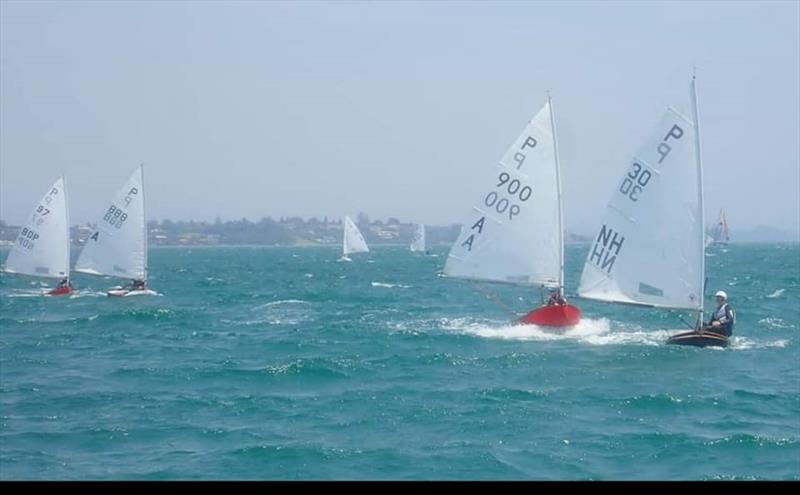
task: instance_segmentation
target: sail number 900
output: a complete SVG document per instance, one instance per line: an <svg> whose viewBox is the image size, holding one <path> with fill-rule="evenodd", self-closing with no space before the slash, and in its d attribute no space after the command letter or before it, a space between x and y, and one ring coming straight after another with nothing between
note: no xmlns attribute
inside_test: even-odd
<svg viewBox="0 0 800 495"><path fill-rule="evenodd" d="M494 187L501 188L500 194L495 191L490 192L484 199L484 204L489 207L493 207L497 213L504 214L507 212L510 221L516 215L520 213L520 206L512 201L517 198L522 202L528 201L532 194L532 188L526 185L524 187L518 179L511 179L511 175L506 172L501 172L498 177L498 184ZM510 200L504 197L499 196L506 192L512 199Z"/></svg>
<svg viewBox="0 0 800 495"><path fill-rule="evenodd" d="M127 219L128 215L120 209L115 206L116 205L111 205L107 212L104 216L103 219L113 226L119 229L125 221Z"/></svg>

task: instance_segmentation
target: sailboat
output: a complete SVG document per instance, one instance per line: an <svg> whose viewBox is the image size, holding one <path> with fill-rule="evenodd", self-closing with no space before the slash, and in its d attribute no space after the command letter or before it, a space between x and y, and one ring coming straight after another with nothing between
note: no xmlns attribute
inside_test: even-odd
<svg viewBox="0 0 800 495"><path fill-rule="evenodd" d="M70 240L66 191L63 175L54 183L33 210L27 222L20 231L7 258L4 272L47 278L53 278L61 280L57 287L48 291L47 295L57 296L70 294L73 290L69 280Z"/></svg>
<svg viewBox="0 0 800 495"><path fill-rule="evenodd" d="M669 343L703 346L709 345L726 346L729 340L721 335L703 330L705 260L703 204L704 200L699 121L694 76L690 87L691 117L669 106L651 136L631 161L608 204L602 226L587 255L578 290L579 296L589 299L650 307L693 311L697 313L696 330L671 337Z"/></svg>
<svg viewBox="0 0 800 495"><path fill-rule="evenodd" d="M343 254L339 261L352 261L348 255L358 253L369 252L369 249L359 229L349 216L345 216L343 223Z"/></svg>
<svg viewBox="0 0 800 495"><path fill-rule="evenodd" d="M414 232L412 241L409 248L411 252L426 252L425 227L423 224L417 224Z"/></svg>
<svg viewBox="0 0 800 495"><path fill-rule="evenodd" d="M133 283L127 287L116 286L106 293L111 296L157 295L156 291L146 288L147 274L147 237L145 215L145 203L143 183L143 166L139 166L132 174L128 180L118 192L97 223L97 228L88 239L76 263L75 271L92 275L109 276L131 279Z"/></svg>
<svg viewBox="0 0 800 495"><path fill-rule="evenodd" d="M573 326L579 322L581 313L577 307L567 304L563 297L564 285L564 243L560 177L555 119L549 95L547 101L491 171L487 170L487 187L473 207L469 218L451 249L444 268L444 276L481 282L504 283L522 286L555 289L549 303L528 313L519 319L517 323L559 327Z"/></svg>
<svg viewBox="0 0 800 495"><path fill-rule="evenodd" d="M721 208L717 223L707 236L706 245L719 244L726 245L729 241L729 234L727 220L724 212Z"/></svg>

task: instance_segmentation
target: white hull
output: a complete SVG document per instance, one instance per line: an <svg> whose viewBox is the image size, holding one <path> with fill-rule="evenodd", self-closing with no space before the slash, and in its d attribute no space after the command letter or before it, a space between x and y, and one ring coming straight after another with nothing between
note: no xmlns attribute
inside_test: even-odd
<svg viewBox="0 0 800 495"><path fill-rule="evenodd" d="M132 296L153 295L157 295L157 292L149 289L137 290L131 290L119 288L115 288L107 291L107 295L113 297L127 297Z"/></svg>

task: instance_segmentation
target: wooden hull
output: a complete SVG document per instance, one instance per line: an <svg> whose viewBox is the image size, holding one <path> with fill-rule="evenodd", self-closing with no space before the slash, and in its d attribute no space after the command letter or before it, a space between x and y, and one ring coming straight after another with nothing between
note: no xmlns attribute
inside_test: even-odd
<svg viewBox="0 0 800 495"><path fill-rule="evenodd" d="M700 332L696 331L691 331L673 335L667 340L667 344L682 345L686 345L700 347L728 347L730 343L729 338L724 335L709 331Z"/></svg>

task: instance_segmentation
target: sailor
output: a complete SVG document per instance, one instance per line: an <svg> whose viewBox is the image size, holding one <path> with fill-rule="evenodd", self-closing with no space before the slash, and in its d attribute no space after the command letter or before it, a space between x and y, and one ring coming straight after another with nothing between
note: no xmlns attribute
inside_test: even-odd
<svg viewBox="0 0 800 495"><path fill-rule="evenodd" d="M57 288L57 289L68 288L72 289L74 287L73 286L67 277L65 277L58 283Z"/></svg>
<svg viewBox="0 0 800 495"><path fill-rule="evenodd" d="M727 294L723 291L718 291L715 295L717 303L717 308L712 314L710 322L703 330L710 331L727 336L731 336L735 320L735 311L727 302Z"/></svg>
<svg viewBox="0 0 800 495"><path fill-rule="evenodd" d="M566 305L567 303L566 299L561 295L560 289L556 289L556 290L552 292L547 304L548 306L559 305Z"/></svg>

